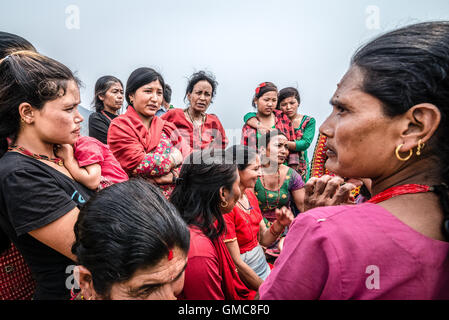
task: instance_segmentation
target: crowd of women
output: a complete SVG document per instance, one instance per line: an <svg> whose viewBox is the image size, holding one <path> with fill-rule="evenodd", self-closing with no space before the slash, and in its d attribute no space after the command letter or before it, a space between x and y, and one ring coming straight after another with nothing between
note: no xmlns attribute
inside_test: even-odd
<svg viewBox="0 0 449 320"><path fill-rule="evenodd" d="M0 32L0 219L3 266L13 257L29 268L33 277L23 278L20 290L2 274L0 288L2 298L69 299L175 299L198 300L305 299L449 299L449 147L444 138L449 132L449 21L414 24L385 34L358 49L330 101L332 112L319 129L319 136L312 162L306 153L315 136L315 119L297 112L301 101L297 88L279 89L272 82L262 82L255 89L252 104L256 111L245 115L240 145L229 146L225 131L218 117L208 112L217 91L218 82L211 73L200 71L190 76L185 93L185 109L170 106L171 89L160 73L150 68L138 68L131 73L125 85L113 76L100 77L95 86L94 111L89 119L89 137L80 136L80 124L84 119L76 108L80 102L79 79L64 64L38 53L28 41L16 35ZM74 265L74 280L68 288L67 267ZM125 100L127 104L126 112L118 115Z"/></svg>

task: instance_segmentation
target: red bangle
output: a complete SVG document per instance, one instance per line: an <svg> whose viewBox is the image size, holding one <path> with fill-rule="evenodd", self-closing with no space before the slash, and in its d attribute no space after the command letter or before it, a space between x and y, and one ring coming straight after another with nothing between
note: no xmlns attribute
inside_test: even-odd
<svg viewBox="0 0 449 320"><path fill-rule="evenodd" d="M283 229L279 232L277 232L275 231L273 226L275 225L273 224L272 224L269 229L270 233L275 237L277 238L278 237L283 233L284 229Z"/></svg>

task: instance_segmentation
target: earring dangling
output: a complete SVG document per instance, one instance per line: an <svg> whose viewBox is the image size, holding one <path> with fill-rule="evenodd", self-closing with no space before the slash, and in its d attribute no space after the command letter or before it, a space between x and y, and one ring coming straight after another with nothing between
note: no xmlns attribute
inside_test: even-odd
<svg viewBox="0 0 449 320"><path fill-rule="evenodd" d="M220 203L221 207L226 208L228 205L228 201L224 200L226 201L224 201L225 205L224 206L222 201L221 205Z"/></svg>
<svg viewBox="0 0 449 320"><path fill-rule="evenodd" d="M421 152L424 147L425 147L425 143L422 142L422 140L421 138L418 142L418 145L416 154L419 156L421 155Z"/></svg>
<svg viewBox="0 0 449 320"><path fill-rule="evenodd" d="M402 147L405 144L401 144L396 148L395 153L395 154L398 160L405 162L409 160L412 156L413 154L413 152L412 148L409 152L409 155L407 157L403 158L399 155L399 151Z"/></svg>

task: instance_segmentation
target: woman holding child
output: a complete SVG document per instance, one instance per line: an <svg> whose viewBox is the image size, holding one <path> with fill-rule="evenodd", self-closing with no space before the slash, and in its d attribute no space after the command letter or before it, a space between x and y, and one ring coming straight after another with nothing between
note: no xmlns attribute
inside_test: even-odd
<svg viewBox="0 0 449 320"><path fill-rule="evenodd" d="M131 176L141 176L157 184L168 198L174 186L173 182L178 174L177 170L186 155L190 154L190 149L174 125L154 115L162 103L163 96L164 80L160 74L151 68L140 68L132 72L127 82L125 95L129 106L126 112L112 121L108 132L108 144L115 157L120 163L124 170Z"/></svg>

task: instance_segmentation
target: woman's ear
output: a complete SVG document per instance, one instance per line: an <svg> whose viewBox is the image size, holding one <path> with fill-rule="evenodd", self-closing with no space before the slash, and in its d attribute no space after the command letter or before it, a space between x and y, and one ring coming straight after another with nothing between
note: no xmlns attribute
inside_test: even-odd
<svg viewBox="0 0 449 320"><path fill-rule="evenodd" d="M99 94L98 97L101 101L104 101L105 99L105 95L101 94Z"/></svg>
<svg viewBox="0 0 449 320"><path fill-rule="evenodd" d="M134 94L130 94L128 95L131 106L132 104L133 106L135 94L133 93Z"/></svg>
<svg viewBox="0 0 449 320"><path fill-rule="evenodd" d="M219 193L220 201L222 202L226 202L228 198L229 194L229 190L225 189L227 188L222 187L219 189Z"/></svg>
<svg viewBox="0 0 449 320"><path fill-rule="evenodd" d="M74 270L74 277L76 282L78 283L81 290L81 295L82 295L84 299L89 300L96 299L96 295L97 296L93 287L92 275L90 271L86 268L83 266L76 266Z"/></svg>
<svg viewBox="0 0 449 320"><path fill-rule="evenodd" d="M410 150L417 147L420 142L427 143L435 133L438 128L441 121L441 112L435 105L428 103L423 103L414 106L405 113L404 120L405 121L401 135L404 145L403 150Z"/></svg>
<svg viewBox="0 0 449 320"><path fill-rule="evenodd" d="M21 103L18 108L20 117L21 117L22 121L28 124L32 124L33 123L35 118L35 114L36 110L28 103Z"/></svg>

